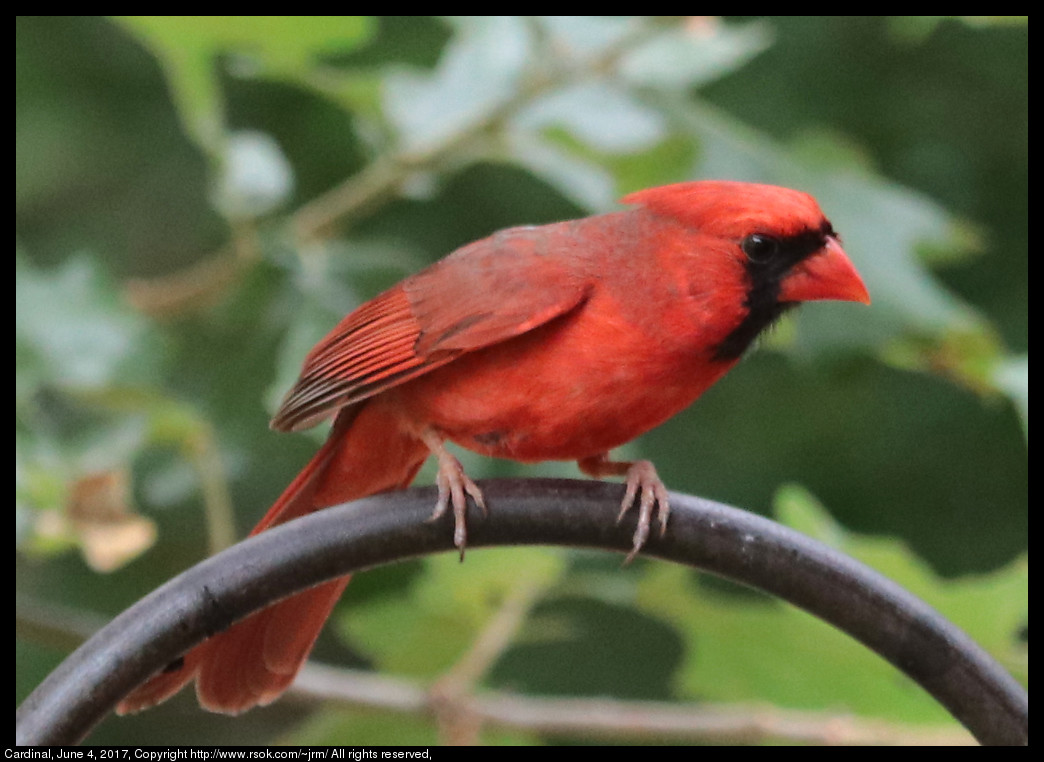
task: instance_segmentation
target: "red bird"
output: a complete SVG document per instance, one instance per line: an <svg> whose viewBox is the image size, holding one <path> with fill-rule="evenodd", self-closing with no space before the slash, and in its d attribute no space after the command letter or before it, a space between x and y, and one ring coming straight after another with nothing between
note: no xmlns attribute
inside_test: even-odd
<svg viewBox="0 0 1044 762"><path fill-rule="evenodd" d="M297 431L334 417L329 439L258 524L253 534L318 509L381 492L406 488L430 454L438 459L436 516L453 509L456 545L464 551L467 495L484 508L482 494L443 443L448 440L480 454L526 462L570 459L591 476L623 475L627 484L621 515L637 500L640 515L631 556L645 543L655 505L661 532L668 518L667 493L650 461L615 462L607 454L686 408L734 365L759 333L798 302L831 299L869 303L868 291L813 197L775 186L708 180L648 189L622 199L633 208L553 225L509 228L458 250L363 305L343 319L307 356L300 377L271 423L276 430ZM270 606L209 639L129 695L117 708L123 714L162 702L195 677L199 703L206 709L233 714L274 701L292 682L349 579L345 577L315 587Z"/></svg>

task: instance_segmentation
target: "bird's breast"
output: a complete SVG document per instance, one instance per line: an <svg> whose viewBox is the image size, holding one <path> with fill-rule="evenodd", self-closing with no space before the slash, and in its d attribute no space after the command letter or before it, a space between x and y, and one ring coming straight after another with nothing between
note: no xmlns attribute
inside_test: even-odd
<svg viewBox="0 0 1044 762"><path fill-rule="evenodd" d="M715 361L694 341L630 322L622 312L596 303L507 341L468 354L386 393L388 402L399 407L406 426L418 432L431 427L463 447L487 455L523 461L571 460L605 452L637 437L684 409L734 364Z"/></svg>

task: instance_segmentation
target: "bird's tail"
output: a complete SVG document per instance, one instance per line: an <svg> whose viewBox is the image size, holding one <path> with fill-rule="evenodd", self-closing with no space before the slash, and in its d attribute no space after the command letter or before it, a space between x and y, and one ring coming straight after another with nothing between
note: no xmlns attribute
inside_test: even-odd
<svg viewBox="0 0 1044 762"><path fill-rule="evenodd" d="M235 715L254 706L271 703L288 688L302 665L350 578L346 576L316 586L278 602L242 620L191 650L182 658L132 692L116 707L119 714L139 711L163 702L195 677L198 700L205 709ZM425 445L405 432L380 404L364 403L341 411L326 443L286 489L253 531L252 535L318 509L381 492L407 487L429 453Z"/></svg>

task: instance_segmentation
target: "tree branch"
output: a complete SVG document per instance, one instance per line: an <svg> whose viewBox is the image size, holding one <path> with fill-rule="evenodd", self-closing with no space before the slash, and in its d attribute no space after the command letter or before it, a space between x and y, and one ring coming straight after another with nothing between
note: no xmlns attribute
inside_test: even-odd
<svg viewBox="0 0 1044 762"><path fill-rule="evenodd" d="M490 727L614 743L671 741L708 744L759 744L784 742L811 745L895 745L944 746L969 745L973 740L964 730L951 726L927 726L855 717L836 712L787 710L762 703L693 703L523 695L493 690L481 690L452 699L464 705L462 709L485 729ZM326 703L338 702L346 706L381 709L412 714L428 713L438 718L444 696L435 696L421 682L308 662L291 688L293 697Z"/></svg>
<svg viewBox="0 0 1044 762"><path fill-rule="evenodd" d="M426 522L436 495L431 487L384 494L324 510L252 537L184 572L121 614L62 663L22 704L15 719L18 744L65 744L77 742L133 688L201 640L271 602L319 582L354 571L420 555L453 550L449 521ZM652 533L645 554L694 566L774 594L833 624L883 656L933 695L984 744L1025 744L1028 740L1028 697L1016 681L959 629L903 589L853 559L767 519L708 500L672 493L672 520L665 538ZM474 514L469 525L469 546L556 544L629 551L634 518L614 524L623 486L604 482L539 479L490 481L482 487L491 510L488 518Z"/></svg>

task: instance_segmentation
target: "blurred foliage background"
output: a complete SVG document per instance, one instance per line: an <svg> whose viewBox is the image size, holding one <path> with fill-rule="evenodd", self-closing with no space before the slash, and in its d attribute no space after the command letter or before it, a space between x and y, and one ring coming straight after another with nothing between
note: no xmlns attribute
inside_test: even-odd
<svg viewBox="0 0 1044 762"><path fill-rule="evenodd" d="M178 572L247 532L317 447L324 432L280 436L266 424L311 344L357 304L458 246L505 226L548 222L610 210L619 196L642 187L709 176L800 187L818 197L870 288L874 305L815 304L792 316L700 403L625 450L654 460L668 486L778 517L863 559L944 611L1022 680L1027 680L1027 84L1028 26L1024 17L49 17L16 20L16 521L18 621L16 700L21 701L83 634ZM322 661L427 681L445 672L521 589L528 613L481 685L525 694L767 705L896 723L950 731L953 720L881 660L801 612L684 569L642 559L622 570L616 556L551 549L501 550L408 563L357 577L316 650ZM289 699L237 719L202 715L187 691L167 705L137 717L106 720L88 740L98 743L433 743L446 739L432 719ZM578 475L572 463L524 467L462 455L471 476ZM489 727L474 737L488 744L583 741L584 731L558 736Z"/></svg>

